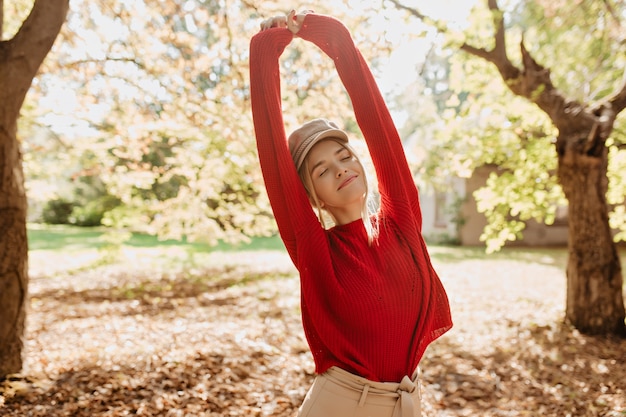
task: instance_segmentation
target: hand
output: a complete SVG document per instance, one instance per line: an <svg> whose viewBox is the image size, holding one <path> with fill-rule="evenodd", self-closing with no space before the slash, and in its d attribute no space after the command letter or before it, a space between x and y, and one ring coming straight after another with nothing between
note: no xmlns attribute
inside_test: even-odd
<svg viewBox="0 0 626 417"><path fill-rule="evenodd" d="M305 10L300 13L296 14L295 10L291 10L287 17L287 26L290 31L295 35L296 35L302 26L305 16L310 13L313 13L313 10Z"/></svg>
<svg viewBox="0 0 626 417"><path fill-rule="evenodd" d="M263 31L272 28L283 28L287 27L287 16L281 15L282 16L277 16L263 20L260 25L260 30Z"/></svg>
<svg viewBox="0 0 626 417"><path fill-rule="evenodd" d="M312 10L307 10L300 13L296 14L295 10L291 10L289 14L286 16L281 15L266 19L261 22L260 26L260 30L263 31L272 28L288 28L294 35L297 34L300 29L305 18L306 14L313 12Z"/></svg>

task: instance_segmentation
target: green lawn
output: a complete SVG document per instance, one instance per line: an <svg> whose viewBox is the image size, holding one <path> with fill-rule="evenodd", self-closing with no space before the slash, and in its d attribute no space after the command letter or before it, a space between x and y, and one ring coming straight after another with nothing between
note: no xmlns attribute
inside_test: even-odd
<svg viewBox="0 0 626 417"><path fill-rule="evenodd" d="M28 224L29 246L31 253L35 251L62 251L66 254L99 251L111 248L106 239L107 228L90 228L70 226L57 226L34 224ZM468 247L433 245L429 245L429 251L432 258L437 261L451 263L459 262L470 259L481 260L503 260L507 259L532 263L549 264L565 269L567 260L567 249L563 247L545 248L509 247L493 254L486 254L483 247ZM284 251L284 246L279 236L254 238L251 242L238 245L232 245L221 243L216 246L211 246L207 244L172 240L160 240L154 236L143 234L133 234L129 239L123 242L122 246L127 249L154 252L156 256L161 253L183 252L190 255L200 255L218 252L251 251ZM622 265L626 265L626 247L622 246L620 250Z"/></svg>
<svg viewBox="0 0 626 417"><path fill-rule="evenodd" d="M29 249L32 251L37 250L54 250L77 251L104 248L108 243L106 239L106 228L92 228L58 225L28 224ZM249 243L234 246L229 244L221 243L216 246L212 246L202 243L195 243L173 240L160 240L155 236L134 233L123 245L134 248L160 248L173 246L194 252L228 251L245 250L283 250L284 246L278 236L270 237L255 238Z"/></svg>

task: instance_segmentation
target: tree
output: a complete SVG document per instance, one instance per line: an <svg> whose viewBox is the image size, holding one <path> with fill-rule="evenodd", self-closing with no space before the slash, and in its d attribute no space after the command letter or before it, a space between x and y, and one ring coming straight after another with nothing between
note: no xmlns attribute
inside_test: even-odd
<svg viewBox="0 0 626 417"><path fill-rule="evenodd" d="M17 138L17 122L24 99L39 68L52 46L65 19L69 6L69 0L35 0L30 13L13 38L6 40L0 38L0 309L2 316L0 323L0 377L20 371L22 364L22 353L28 281L28 248L26 230L26 214L27 206L24 182L20 144ZM0 35L4 18L4 1L0 0Z"/></svg>
<svg viewBox="0 0 626 417"><path fill-rule="evenodd" d="M164 0L156 8L144 1L99 3L77 0L73 4L65 29L61 33L62 42L52 53L55 59L47 61L34 94L44 94L59 85L72 86L71 94L65 93L63 106L52 107L57 103L40 104L35 124L42 125L67 146L63 153L54 152L55 165L64 167L62 176L75 185L91 177L102 183L107 192L119 198L124 203L107 214L104 220L107 225L158 235L162 238L185 239L215 243L219 240L238 241L245 237L241 232L264 235L272 227L269 206L256 198L260 194L251 126L247 116L246 51L248 40L242 34L255 11L240 5L198 0L186 1ZM52 113L71 123L57 123L48 116ZM38 158L29 168L35 167L42 162ZM62 164L58 163L61 158L70 159Z"/></svg>
<svg viewBox="0 0 626 417"><path fill-rule="evenodd" d="M546 203L555 201L555 192L563 191L568 203L569 236L568 243L566 318L583 333L626 335L622 269L609 220L611 211L606 195L612 195L612 203L622 207L614 210L613 223L619 226L619 212L623 213L624 197L620 199L609 193L609 155L616 155L624 146L623 134L614 130L619 115L626 106L626 84L623 79L624 63L622 24L624 5L609 1L575 1L570 14L562 11L567 2L521 1L518 18L553 17L552 25L543 22L546 27L557 28L561 37L569 40L570 49L564 49L555 34L542 36L539 28L528 29L521 38L518 62L510 56L508 40L515 22L507 26L507 14L502 11L495 0L487 0L487 13L481 16L490 19L492 27L490 44L475 34L490 33L483 27L476 27L456 41L461 50L488 63L494 68L506 87L515 97L498 110L507 115L500 125L511 126L505 134L500 128L481 133L477 140L489 140L494 147L489 148L491 162L497 165L508 157L518 161L518 165L490 178L490 200L483 198L484 208L490 223L484 237L498 248L507 240L515 239L523 229L523 222L531 217L548 219L555 213L544 210ZM541 117L533 116L534 126L521 113L519 98L531 103L541 111L556 131L556 138L551 142L552 133ZM397 0L390 1L423 21L429 19L417 10L403 5ZM523 200L524 208L510 197L520 197L520 192L510 192L513 185L525 190L529 197ZM585 26L587 30L577 30L586 36L572 41L569 26ZM554 62L550 70L539 63L537 55L547 62L549 54L562 59ZM531 38L540 49L532 51L526 47ZM551 162L545 160L547 146L552 146ZM444 25L437 21L437 26L442 33L450 33ZM572 55L583 61L572 68ZM592 92L586 95L577 94L575 89ZM572 79L573 69L579 70L577 78ZM591 69L582 73L583 62ZM471 91L475 98L483 91ZM541 165L536 163L536 158L544 158ZM467 66L485 67L473 62ZM569 16L576 20L569 21L562 16ZM569 85L570 97L564 92ZM497 184L506 186L497 190ZM590 52L585 57L580 52ZM536 182L540 188L533 188Z"/></svg>
<svg viewBox="0 0 626 417"><path fill-rule="evenodd" d="M26 160L27 186L42 186L30 198L57 192L52 198L69 199L55 188L63 177L66 184L76 184L86 177L97 177L109 192L124 203L105 215L106 226L158 235L162 239L184 239L212 244L222 241L238 242L253 236L273 234L276 230L259 169L249 104L247 56L250 38L255 33L262 18L285 12L273 2L222 2L199 0L162 0L157 8L144 1L131 2L114 0L105 3L74 0L58 46L54 48L29 96L31 128L44 127L48 135L27 138L27 149L47 149L48 162L39 157ZM321 57L322 53L296 39L283 57L284 101L287 129L314 115L349 115L349 100L334 72L332 61ZM39 96L52 96L59 85L72 87L63 89L64 103L38 101ZM55 173L55 182L44 180L49 172Z"/></svg>

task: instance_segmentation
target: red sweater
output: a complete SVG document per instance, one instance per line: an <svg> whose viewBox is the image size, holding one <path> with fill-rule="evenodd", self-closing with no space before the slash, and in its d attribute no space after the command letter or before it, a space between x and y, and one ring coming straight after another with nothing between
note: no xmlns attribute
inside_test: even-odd
<svg viewBox="0 0 626 417"><path fill-rule="evenodd" d="M452 327L448 301L445 291L431 264L421 232L421 214L417 190L407 163L399 136L369 68L355 45L347 28L340 21L328 16L307 14L298 36L315 44L334 60L339 75L351 99L357 120L368 146L376 172L381 199L379 211L380 234L370 246L362 220L324 230L311 206L288 149L281 108L279 57L294 37L287 28L276 28L260 32L252 38L250 49L251 102L259 157L267 191L282 239L291 258L300 273L302 318L305 334L314 358L317 373L322 373L333 365L375 381L399 382L405 374L411 377L428 345Z"/></svg>

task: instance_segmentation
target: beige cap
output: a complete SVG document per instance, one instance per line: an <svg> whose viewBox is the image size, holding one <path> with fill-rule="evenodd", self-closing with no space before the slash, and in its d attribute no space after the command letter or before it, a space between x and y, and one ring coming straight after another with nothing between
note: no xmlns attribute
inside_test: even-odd
<svg viewBox="0 0 626 417"><path fill-rule="evenodd" d="M289 148L297 170L299 170L308 153L316 143L325 138L335 138L342 142L348 142L348 135L343 131L334 123L326 119L319 118L310 121L304 124L293 132L288 139Z"/></svg>

